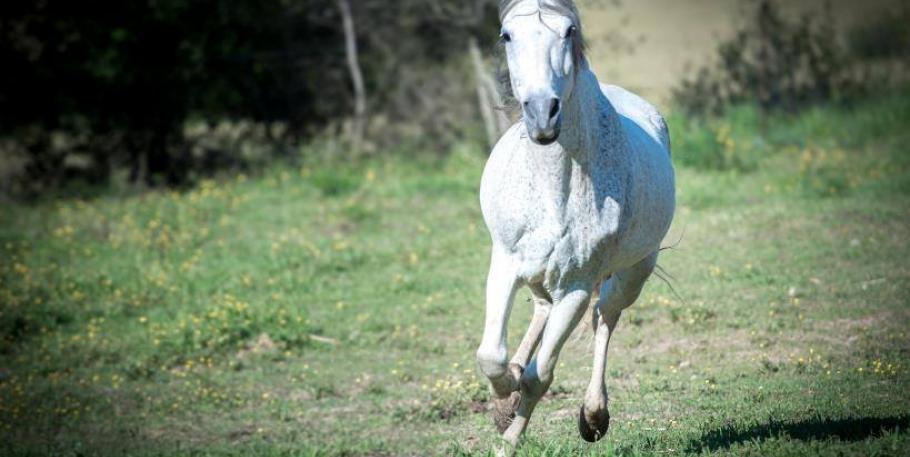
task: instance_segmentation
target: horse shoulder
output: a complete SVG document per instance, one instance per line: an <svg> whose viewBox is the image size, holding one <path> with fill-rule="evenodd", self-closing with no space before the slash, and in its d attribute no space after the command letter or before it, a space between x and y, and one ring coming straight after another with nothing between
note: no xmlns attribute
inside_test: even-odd
<svg viewBox="0 0 910 457"><path fill-rule="evenodd" d="M522 162L520 124L514 124L502 137L492 151L483 172L480 188L480 201L482 214L495 242L507 244L515 242L514 238L519 237L525 228L525 211L529 205L528 178L524 172L526 168Z"/></svg>

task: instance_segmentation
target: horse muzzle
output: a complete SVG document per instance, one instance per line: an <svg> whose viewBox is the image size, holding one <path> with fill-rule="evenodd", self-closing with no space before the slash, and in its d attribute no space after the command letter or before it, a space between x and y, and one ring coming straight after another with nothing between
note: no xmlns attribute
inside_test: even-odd
<svg viewBox="0 0 910 457"><path fill-rule="evenodd" d="M559 99L554 97L532 97L522 103L525 125L530 138L535 143L541 145L549 145L556 141L559 137L561 124L561 104Z"/></svg>

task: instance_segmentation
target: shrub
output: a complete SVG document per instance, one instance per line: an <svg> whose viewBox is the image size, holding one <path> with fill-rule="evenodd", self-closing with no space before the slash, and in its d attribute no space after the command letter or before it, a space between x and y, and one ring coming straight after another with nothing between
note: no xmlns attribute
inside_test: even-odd
<svg viewBox="0 0 910 457"><path fill-rule="evenodd" d="M777 3L772 0L756 0L754 14L746 25L731 38L718 46L716 64L703 67L691 78L685 80L673 92L674 100L690 114L718 114L735 104L756 103L764 112L776 108L791 110L819 101L835 98L858 90L861 86L845 50L838 42L829 10L818 14L807 14L794 21L787 20L781 14Z"/></svg>
<svg viewBox="0 0 910 457"><path fill-rule="evenodd" d="M904 57L910 55L910 8L904 5L895 11L890 11L870 21L861 24L853 28L848 34L848 46L851 53L857 58L870 59Z"/></svg>
<svg viewBox="0 0 910 457"><path fill-rule="evenodd" d="M729 170L748 172L757 168L761 155L765 153L764 141L756 128L758 115L754 107L744 106L733 110L723 119L686 118L682 116L672 116L669 122L673 144L674 162L699 169L724 171Z"/></svg>

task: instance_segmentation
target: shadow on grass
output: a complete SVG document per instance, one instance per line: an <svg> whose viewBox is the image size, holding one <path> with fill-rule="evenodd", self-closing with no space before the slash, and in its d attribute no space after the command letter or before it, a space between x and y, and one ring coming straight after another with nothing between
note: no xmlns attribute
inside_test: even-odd
<svg viewBox="0 0 910 457"><path fill-rule="evenodd" d="M887 432L899 429L907 429L910 424L910 414L883 418L866 417L862 418L834 419L815 418L797 422L787 422L770 419L767 423L759 424L743 429L731 424L710 431L689 443L688 452L700 452L704 450L715 450L728 448L737 444L784 436L803 441L837 439L844 441L860 441L867 438L880 436Z"/></svg>

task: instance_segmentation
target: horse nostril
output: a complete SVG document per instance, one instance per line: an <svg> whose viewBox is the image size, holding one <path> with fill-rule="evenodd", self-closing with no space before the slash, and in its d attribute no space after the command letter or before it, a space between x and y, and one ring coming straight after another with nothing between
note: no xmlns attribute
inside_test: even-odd
<svg viewBox="0 0 910 457"><path fill-rule="evenodd" d="M551 108L549 114L549 118L551 119L555 117L559 112L560 108L560 103L559 99L553 99L551 102Z"/></svg>

